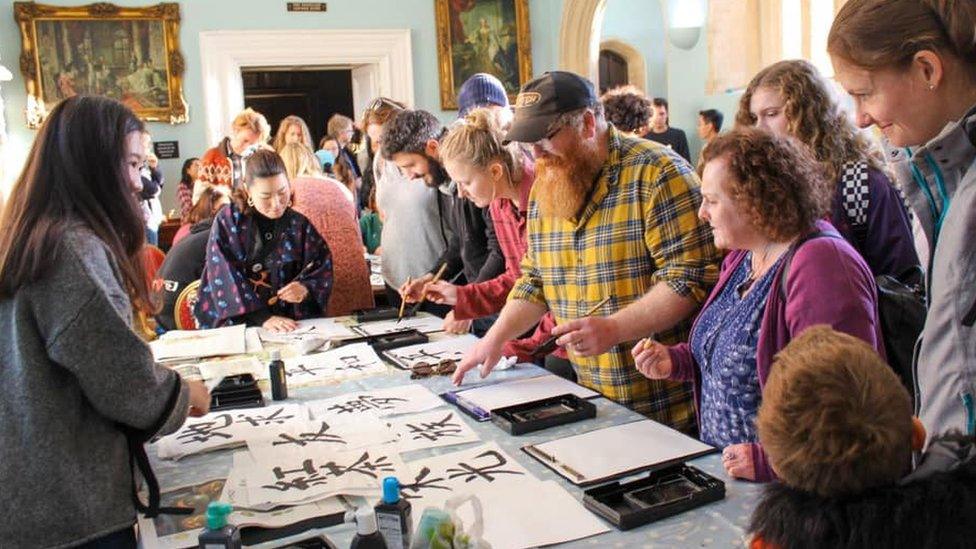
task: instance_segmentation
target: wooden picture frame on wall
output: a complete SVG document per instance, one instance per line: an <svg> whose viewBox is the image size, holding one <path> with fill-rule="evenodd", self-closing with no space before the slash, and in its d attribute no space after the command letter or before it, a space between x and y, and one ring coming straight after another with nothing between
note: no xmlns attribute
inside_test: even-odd
<svg viewBox="0 0 976 549"><path fill-rule="evenodd" d="M531 45L528 0L435 0L441 108L445 110L458 109L457 97L460 86L473 74L482 72L492 74L501 80L512 103L521 86L532 79Z"/></svg>
<svg viewBox="0 0 976 549"><path fill-rule="evenodd" d="M14 13L22 38L20 65L25 81L28 100L27 125L33 128L38 127L49 109L59 101L76 94L104 95L118 100L129 106L142 120L184 123L188 121L188 107L183 94L184 58L179 47L180 12L178 3L163 3L142 7L124 7L103 3L67 7L14 1Z"/></svg>

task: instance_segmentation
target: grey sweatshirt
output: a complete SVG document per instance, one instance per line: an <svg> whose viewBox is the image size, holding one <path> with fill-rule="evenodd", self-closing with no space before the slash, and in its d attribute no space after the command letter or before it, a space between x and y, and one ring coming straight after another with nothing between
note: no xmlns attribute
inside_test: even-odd
<svg viewBox="0 0 976 549"><path fill-rule="evenodd" d="M183 423L189 407L187 387L174 372L155 364L148 346L131 330L132 309L116 265L106 245L80 224L68 232L58 246L55 266L42 280L19 289L13 297L0 300L0 467L0 545L6 548L74 545L132 525L135 519L129 449L121 426L137 430L142 437L173 432Z"/></svg>

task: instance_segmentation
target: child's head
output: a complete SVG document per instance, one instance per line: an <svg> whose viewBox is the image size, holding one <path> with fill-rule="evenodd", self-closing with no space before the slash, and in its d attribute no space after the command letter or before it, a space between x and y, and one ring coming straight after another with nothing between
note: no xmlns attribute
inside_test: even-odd
<svg viewBox="0 0 976 549"><path fill-rule="evenodd" d="M924 440L924 429L914 423L909 395L897 377L873 349L864 342L852 336L836 332L827 326L815 326L808 329L778 353L765 387L757 422L759 437L772 466L785 485L827 497L856 494L873 487L895 483L908 472L912 448Z"/></svg>

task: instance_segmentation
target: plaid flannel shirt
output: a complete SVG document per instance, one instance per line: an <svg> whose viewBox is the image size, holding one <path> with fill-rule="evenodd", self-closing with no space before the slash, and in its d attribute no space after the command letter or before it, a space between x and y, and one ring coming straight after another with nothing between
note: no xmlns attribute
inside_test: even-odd
<svg viewBox="0 0 976 549"><path fill-rule="evenodd" d="M664 146L641 139L625 137L612 127L609 131L609 155L591 196L577 220L540 216L536 200L531 200L528 223L528 248L522 266L522 272L509 297L549 306L559 324L579 317L607 295L612 299L594 314L607 316L640 299L658 283L665 282L677 295L703 302L711 286L716 282L720 256L713 244L710 228L696 216L701 200L699 181L689 164ZM657 421L684 431L694 430L695 419L690 387L685 383L649 380L636 370L630 350L634 342L624 342L611 347L606 353L588 358L569 354L582 384ZM658 340L669 345L685 339L691 318L655 335Z"/></svg>

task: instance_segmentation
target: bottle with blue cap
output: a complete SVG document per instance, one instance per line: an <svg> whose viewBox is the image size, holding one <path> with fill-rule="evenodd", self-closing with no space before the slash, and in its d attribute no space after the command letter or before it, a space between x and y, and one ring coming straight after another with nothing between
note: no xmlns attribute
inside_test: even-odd
<svg viewBox="0 0 976 549"><path fill-rule="evenodd" d="M226 502L212 501L208 505L206 513L207 527L198 537L199 549L240 549L242 545L240 533L236 526L228 524L228 515L233 511L233 507Z"/></svg>
<svg viewBox="0 0 976 549"><path fill-rule="evenodd" d="M385 477L383 483L383 498L374 508L379 531L390 549L409 549L412 530L411 503L400 496L400 484L396 476Z"/></svg>

